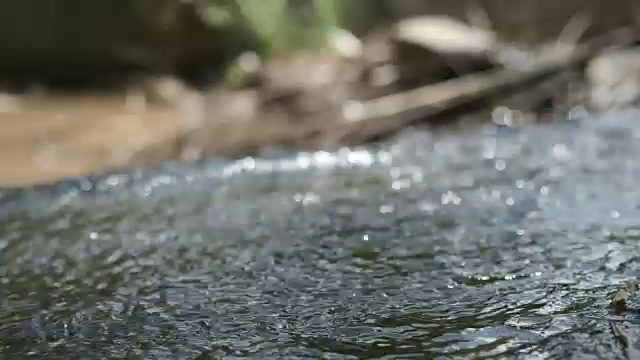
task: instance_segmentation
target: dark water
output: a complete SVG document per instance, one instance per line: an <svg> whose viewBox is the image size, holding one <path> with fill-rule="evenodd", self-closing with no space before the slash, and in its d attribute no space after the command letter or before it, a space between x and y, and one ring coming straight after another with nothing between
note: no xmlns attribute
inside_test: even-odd
<svg viewBox="0 0 640 360"><path fill-rule="evenodd" d="M631 112L600 119L583 119L519 129L487 127L457 134L407 133L392 143L378 148L298 155L278 160L244 160L233 164L212 162L189 168L169 167L150 174L117 175L44 189L3 192L0 202L0 353L7 358L62 359L415 359L492 358L551 359L623 358L624 354L610 329L607 294L623 281L637 279L640 247L640 115ZM634 332L633 315L625 327Z"/></svg>

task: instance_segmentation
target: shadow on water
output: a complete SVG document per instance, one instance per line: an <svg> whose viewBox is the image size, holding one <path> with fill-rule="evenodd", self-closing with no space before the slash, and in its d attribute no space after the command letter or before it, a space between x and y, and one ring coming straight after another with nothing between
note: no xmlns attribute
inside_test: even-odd
<svg viewBox="0 0 640 360"><path fill-rule="evenodd" d="M621 358L625 356L609 331L606 295L621 282L636 278L640 242L638 238L640 164L634 156L640 149L640 127L631 111L606 118L506 130L491 126L456 134L407 133L379 148L357 149L242 160L231 163L211 161L192 166L168 165L161 170L81 179L46 188L0 192L0 353L23 358L132 358L168 359L263 358L391 359L402 358Z"/></svg>

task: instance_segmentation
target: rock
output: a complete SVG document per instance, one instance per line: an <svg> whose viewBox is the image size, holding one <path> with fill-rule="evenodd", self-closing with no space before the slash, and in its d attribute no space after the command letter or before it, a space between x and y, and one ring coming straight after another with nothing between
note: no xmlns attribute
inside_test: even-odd
<svg viewBox="0 0 640 360"><path fill-rule="evenodd" d="M589 64L587 68L587 75L591 90L590 93L590 100L591 104L595 109L600 110L630 106L638 103L640 99L640 48L631 48L607 53L594 58Z"/></svg>

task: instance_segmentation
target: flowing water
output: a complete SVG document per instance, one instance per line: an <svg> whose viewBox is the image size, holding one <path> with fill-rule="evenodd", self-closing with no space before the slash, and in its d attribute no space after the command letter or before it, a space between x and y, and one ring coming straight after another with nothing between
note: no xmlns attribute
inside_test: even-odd
<svg viewBox="0 0 640 360"><path fill-rule="evenodd" d="M629 111L597 119L585 118L516 129L490 125L460 133L407 132L391 143L369 148L292 155L273 152L259 158L228 162L213 160L190 166L167 165L160 169L66 182L49 188L0 191L0 353L8 358L61 359L423 359L492 358L555 359L623 358L625 354L610 329L607 295L620 283L637 278L640 252L640 125L637 112ZM624 328L636 335L632 312Z"/></svg>

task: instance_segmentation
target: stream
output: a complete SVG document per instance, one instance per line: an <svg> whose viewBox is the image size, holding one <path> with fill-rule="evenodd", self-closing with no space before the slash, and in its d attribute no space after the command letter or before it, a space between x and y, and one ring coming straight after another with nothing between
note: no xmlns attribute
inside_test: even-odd
<svg viewBox="0 0 640 360"><path fill-rule="evenodd" d="M640 146L640 111L627 110L596 117L585 117L514 129L490 124L464 131L408 131L389 142L369 147L294 154L273 150L260 157L229 161L211 159L192 165L167 164L151 169L69 180L50 187L0 190L0 354L7 358L62 359L451 359L480 358L533 359L572 359L625 358L624 350L611 331L608 295L621 283L637 279L640 253ZM624 326L634 337L640 334L639 316L631 311Z"/></svg>

